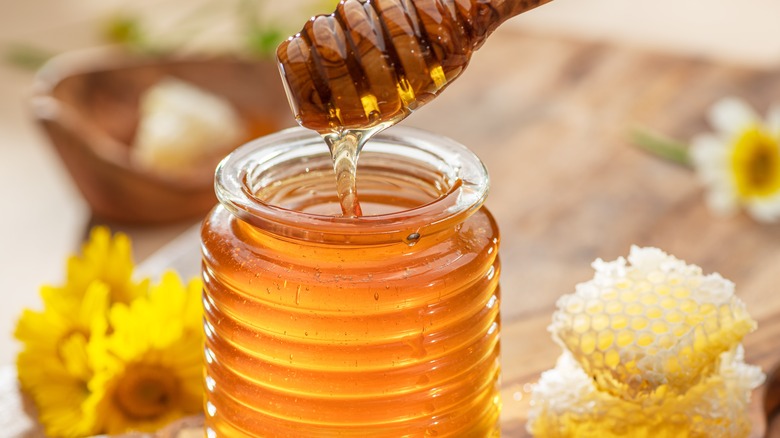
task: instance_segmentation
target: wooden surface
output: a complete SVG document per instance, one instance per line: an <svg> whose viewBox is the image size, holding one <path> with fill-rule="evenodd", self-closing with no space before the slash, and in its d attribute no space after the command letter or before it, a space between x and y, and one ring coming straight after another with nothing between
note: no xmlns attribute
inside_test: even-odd
<svg viewBox="0 0 780 438"><path fill-rule="evenodd" d="M707 129L703 113L716 99L728 95L743 96L763 111L780 93L780 73L772 71L757 71L617 47L503 32L492 37L475 56L465 74L438 99L403 122L457 139L475 151L487 165L493 180L488 204L502 231L503 354L504 436L525 437L523 418L528 397L524 385L537 380L540 372L553 366L560 351L546 331L557 298L592 276L591 262L599 257L610 260L627 255L630 245L655 246L703 268L705 272L718 272L737 284L737 292L759 323L759 330L745 338L747 361L771 369L780 359L780 269L780 225L759 225L743 215L728 219L713 217L704 204L703 193L691 171L640 152L630 144L627 133L633 125L644 125L684 140ZM186 275L198 272L197 235L192 229L165 251L147 261L144 268L153 272L172 264ZM758 421L755 436L764 429Z"/></svg>

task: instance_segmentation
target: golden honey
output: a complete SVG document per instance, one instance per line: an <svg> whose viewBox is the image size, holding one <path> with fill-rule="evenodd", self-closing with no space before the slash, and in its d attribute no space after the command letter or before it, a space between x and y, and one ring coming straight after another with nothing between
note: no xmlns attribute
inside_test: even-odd
<svg viewBox="0 0 780 438"><path fill-rule="evenodd" d="M485 168L473 154L453 141L417 130L394 128L393 133L377 135L361 153L359 188L363 217L343 217L333 182L332 161L319 136L302 129L289 130L256 141L238 149L218 167L216 188L220 203L205 220L202 235L206 346L205 350L206 424L208 437L497 437L500 402L498 393L500 316L498 231L492 216L482 205L488 192Z"/></svg>

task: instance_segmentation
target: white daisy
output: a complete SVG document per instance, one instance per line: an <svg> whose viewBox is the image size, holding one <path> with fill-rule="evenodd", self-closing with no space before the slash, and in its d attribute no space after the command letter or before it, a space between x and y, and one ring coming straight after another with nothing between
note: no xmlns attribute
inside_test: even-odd
<svg viewBox="0 0 780 438"><path fill-rule="evenodd" d="M690 159L702 181L708 189L707 200L712 210L720 214L733 214L742 207L755 219L762 222L772 222L780 220L780 106L775 106L770 110L766 120L762 120L748 104L736 98L726 98L716 103L710 110L709 121L715 131L694 138L690 152Z"/></svg>

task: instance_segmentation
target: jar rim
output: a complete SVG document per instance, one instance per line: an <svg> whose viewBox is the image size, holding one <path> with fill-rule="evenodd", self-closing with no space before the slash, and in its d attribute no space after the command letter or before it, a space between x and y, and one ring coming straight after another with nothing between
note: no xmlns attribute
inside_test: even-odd
<svg viewBox="0 0 780 438"><path fill-rule="evenodd" d="M289 209L263 201L254 196L247 184L247 177L253 167L276 160L286 161L284 157L307 145L320 145L327 153L327 147L321 137L313 131L300 127L291 128L256 139L239 147L221 161L215 172L215 190L219 202L241 220L257 227L292 238L328 242L358 243L362 242L381 243L397 242L414 233L427 234L463 221L483 205L489 190L489 178L485 166L475 154L463 145L449 138L420 129L396 126L371 138L362 154L377 144L392 144L408 146L432 155L440 160L441 170L454 182L452 187L430 202L417 206L388 213L356 217L332 216ZM358 162L358 178L360 178L360 166Z"/></svg>

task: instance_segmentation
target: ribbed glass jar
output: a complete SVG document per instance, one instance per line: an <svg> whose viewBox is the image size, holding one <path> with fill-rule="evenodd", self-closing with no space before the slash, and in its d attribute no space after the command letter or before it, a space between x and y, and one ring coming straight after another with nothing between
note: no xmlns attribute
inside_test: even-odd
<svg viewBox="0 0 780 438"><path fill-rule="evenodd" d="M483 206L489 184L484 166L475 155L454 141L419 130L396 127L372 140L361 153L358 169L358 190L365 217L341 218L330 156L321 138L299 127L256 140L236 150L218 166L215 186L220 203L206 218L202 231L206 347L205 351L206 423L208 437L477 437L498 436L499 398L499 234L494 220Z"/></svg>

